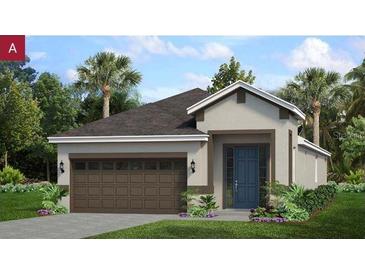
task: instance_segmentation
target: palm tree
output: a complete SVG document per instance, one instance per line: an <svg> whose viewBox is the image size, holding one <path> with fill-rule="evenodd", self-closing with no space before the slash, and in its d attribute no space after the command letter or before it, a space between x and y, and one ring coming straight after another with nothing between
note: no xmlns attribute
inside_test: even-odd
<svg viewBox="0 0 365 274"><path fill-rule="evenodd" d="M365 58L361 65L352 69L352 70L344 76L346 80L352 82L348 85L352 92L352 99L349 104L346 117L347 117L347 121L351 121L352 117L359 115L365 116Z"/></svg>
<svg viewBox="0 0 365 274"><path fill-rule="evenodd" d="M78 87L88 91L103 95L103 118L109 117L109 104L112 91L127 91L132 87L137 86L141 81L142 77L140 73L131 68L131 61L129 57L121 55L119 56L110 52L99 52L94 56L87 59L84 65L77 68L78 78L76 85Z"/></svg>
<svg viewBox="0 0 365 274"><path fill-rule="evenodd" d="M309 68L295 76L294 81L289 82L284 89L289 90L291 94L296 94L296 99L301 101L302 109L312 114L313 121L310 116L307 122L311 122L313 130L313 142L319 146L320 134L320 130L319 132L321 108L323 104L332 104L343 97L345 94L343 85L341 85L341 76L338 72L330 71L326 72L323 68L312 68Z"/></svg>

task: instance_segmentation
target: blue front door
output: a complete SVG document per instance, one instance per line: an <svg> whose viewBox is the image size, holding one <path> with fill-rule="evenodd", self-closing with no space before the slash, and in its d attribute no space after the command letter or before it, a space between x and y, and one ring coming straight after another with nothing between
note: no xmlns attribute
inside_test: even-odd
<svg viewBox="0 0 365 274"><path fill-rule="evenodd" d="M246 146L242 147L236 147L234 150L234 171L233 194L234 208L256 208L259 203L259 155L257 146Z"/></svg>

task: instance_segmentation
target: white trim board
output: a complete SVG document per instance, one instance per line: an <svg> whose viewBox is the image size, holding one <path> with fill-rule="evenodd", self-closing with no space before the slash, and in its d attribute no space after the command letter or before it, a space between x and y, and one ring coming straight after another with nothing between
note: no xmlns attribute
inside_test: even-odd
<svg viewBox="0 0 365 274"><path fill-rule="evenodd" d="M145 142L185 142L204 141L208 141L209 135L203 134L198 135L147 135L125 136L83 136L61 137L48 137L49 142L57 144L66 143L122 143Z"/></svg>
<svg viewBox="0 0 365 274"><path fill-rule="evenodd" d="M206 98L187 108L187 114L192 114L217 100L233 91L239 87L241 87L249 91L280 106L287 109L292 112L296 114L300 119L305 119L305 115L299 108L292 104L267 92L257 88L244 82L240 80L213 94Z"/></svg>
<svg viewBox="0 0 365 274"><path fill-rule="evenodd" d="M328 151L320 147L313 143L302 137L298 136L298 145L300 145L312 150L313 150L323 155L330 157L331 155L332 154Z"/></svg>

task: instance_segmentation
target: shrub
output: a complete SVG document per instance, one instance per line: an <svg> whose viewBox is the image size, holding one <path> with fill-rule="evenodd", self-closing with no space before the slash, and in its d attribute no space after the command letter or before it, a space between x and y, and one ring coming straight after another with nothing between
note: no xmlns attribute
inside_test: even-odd
<svg viewBox="0 0 365 274"><path fill-rule="evenodd" d="M304 221L308 220L310 216L308 212L304 209L299 207L294 203L290 202L286 202L284 203L283 204L283 212L281 215L289 221Z"/></svg>
<svg viewBox="0 0 365 274"><path fill-rule="evenodd" d="M19 193L35 191L39 191L44 186L39 184L33 184L29 185L19 184L13 185L15 184L7 184L5 185L0 186L0 193Z"/></svg>
<svg viewBox="0 0 365 274"><path fill-rule="evenodd" d="M206 217L208 213L206 209L199 206L193 205L195 206L191 206L188 210L189 216L194 217Z"/></svg>
<svg viewBox="0 0 365 274"><path fill-rule="evenodd" d="M64 197L67 196L67 191L54 184L48 184L39 189L43 195L43 200L46 201L51 201L56 204Z"/></svg>
<svg viewBox="0 0 365 274"><path fill-rule="evenodd" d="M342 192L365 192L365 183L362 183L357 185L345 183L342 183L337 186L337 191Z"/></svg>
<svg viewBox="0 0 365 274"><path fill-rule="evenodd" d="M54 203L55 202L45 200L45 201L42 202L42 206L47 210L53 214L63 214L67 212L67 208L61 205Z"/></svg>
<svg viewBox="0 0 365 274"><path fill-rule="evenodd" d="M282 209L270 208L259 207L255 209L251 209L250 212L251 212L249 216L250 219L257 218L270 218L283 217L282 214L284 211L280 210Z"/></svg>
<svg viewBox="0 0 365 274"><path fill-rule="evenodd" d="M293 203L297 205L299 207L305 209L308 213L312 214L311 213L317 210L322 209L334 198L337 191L336 185L332 184L328 184L326 185L321 185L316 188L317 189L311 190L305 190L302 197L301 197L297 199L293 200Z"/></svg>
<svg viewBox="0 0 365 274"><path fill-rule="evenodd" d="M282 196L284 200L289 202L293 202L303 197L305 190L303 186L295 184L294 184L290 186L288 190L283 193Z"/></svg>
<svg viewBox="0 0 365 274"><path fill-rule="evenodd" d="M188 187L188 189L180 194L181 196L181 201L184 203L183 208L184 208L188 211L191 206L193 206L193 202L195 201L194 196L194 192L190 189Z"/></svg>
<svg viewBox="0 0 365 274"><path fill-rule="evenodd" d="M364 183L365 183L364 177L365 179L365 174L364 170L360 169L359 169L354 172L351 169L348 175L345 175L345 177L346 183L350 184L357 185Z"/></svg>
<svg viewBox="0 0 365 274"><path fill-rule="evenodd" d="M23 182L25 178L25 177L19 170L15 169L10 166L5 166L1 172L0 170L0 183L1 185L10 184L19 184Z"/></svg>
<svg viewBox="0 0 365 274"><path fill-rule="evenodd" d="M201 203L200 207L204 209L205 209L208 214L212 214L218 207L216 204L215 198L214 195L210 194L202 196L200 196L199 202Z"/></svg>
<svg viewBox="0 0 365 274"><path fill-rule="evenodd" d="M309 219L311 213L317 210L322 209L334 198L337 191L337 184L333 182L326 185L321 185L313 190L305 190L304 187L297 185L293 185L289 187L283 188L275 186L277 191L275 206L269 206L265 208L259 207L255 209L251 209L250 219L253 221L263 222L267 222L271 221L270 218L284 218L289 221L304 221Z"/></svg>
<svg viewBox="0 0 365 274"><path fill-rule="evenodd" d="M67 196L67 191L54 184L49 184L39 189L43 195L43 198L42 205L45 209L49 211L53 214L62 214L67 212L67 208L63 206L58 204L59 202L62 198L63 197Z"/></svg>

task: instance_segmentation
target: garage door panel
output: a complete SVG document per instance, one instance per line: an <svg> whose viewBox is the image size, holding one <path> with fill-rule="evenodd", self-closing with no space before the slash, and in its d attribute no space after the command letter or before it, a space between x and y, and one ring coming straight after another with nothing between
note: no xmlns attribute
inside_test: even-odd
<svg viewBox="0 0 365 274"><path fill-rule="evenodd" d="M159 203L159 208L162 209L166 209L173 208L175 207L174 202L173 200L160 200Z"/></svg>
<svg viewBox="0 0 365 274"><path fill-rule="evenodd" d="M132 174L131 173L130 178L131 183L143 183L144 181L144 175L142 174Z"/></svg>
<svg viewBox="0 0 365 274"><path fill-rule="evenodd" d="M169 187L160 187L159 190L159 195L164 196L170 196L174 194L173 188Z"/></svg>
<svg viewBox="0 0 365 274"><path fill-rule="evenodd" d="M175 183L186 184L186 175L184 174L180 174L182 175L175 175L174 181Z"/></svg>
<svg viewBox="0 0 365 274"><path fill-rule="evenodd" d="M74 182L77 183L86 183L88 182L87 177L88 179L87 175L83 174L77 174L79 175L75 175L74 178Z"/></svg>
<svg viewBox="0 0 365 274"><path fill-rule="evenodd" d="M105 208L114 208L114 199L103 199L102 202L102 207Z"/></svg>
<svg viewBox="0 0 365 274"><path fill-rule="evenodd" d="M128 196L129 191L129 187L127 186L117 186L116 189L116 195L121 196Z"/></svg>
<svg viewBox="0 0 365 274"><path fill-rule="evenodd" d="M115 194L115 190L114 186L103 186L102 189L102 195L105 196L114 196Z"/></svg>
<svg viewBox="0 0 365 274"><path fill-rule="evenodd" d="M171 183L175 180L174 179L172 174L161 174L159 180L160 178L159 182L162 183Z"/></svg>
<svg viewBox="0 0 365 274"><path fill-rule="evenodd" d="M99 199L90 199L89 198L88 203L89 208L100 208L101 206L101 200Z"/></svg>
<svg viewBox="0 0 365 274"><path fill-rule="evenodd" d="M127 199L117 199L116 202L116 207L120 209L128 209L129 207L129 200Z"/></svg>
<svg viewBox="0 0 365 274"><path fill-rule="evenodd" d="M145 187L144 190L145 188L144 195L147 196L154 196L158 195L158 188L156 187Z"/></svg>
<svg viewBox="0 0 365 274"><path fill-rule="evenodd" d="M78 198L80 199L76 199L74 203L74 206L77 208L88 208L88 199L82 199Z"/></svg>
<svg viewBox="0 0 365 274"><path fill-rule="evenodd" d="M77 195L87 195L88 193L88 186L86 185L82 186L75 186L74 189L74 194Z"/></svg>
<svg viewBox="0 0 365 274"><path fill-rule="evenodd" d="M144 203L144 208L147 209L157 209L159 205L159 201L157 200L145 200Z"/></svg>
<svg viewBox="0 0 365 274"><path fill-rule="evenodd" d="M103 174L102 177L102 182L105 183L114 183L114 176L115 178L114 174Z"/></svg>
<svg viewBox="0 0 365 274"><path fill-rule="evenodd" d="M101 187L99 186L89 186L88 190L88 194L94 196L100 196L102 194Z"/></svg>
<svg viewBox="0 0 365 274"><path fill-rule="evenodd" d="M143 194L143 187L141 186L142 187L131 186L130 191L130 195L133 196L142 196Z"/></svg>
<svg viewBox="0 0 365 274"><path fill-rule="evenodd" d="M133 209L143 209L143 200L141 199L132 199L130 202L130 208Z"/></svg>
<svg viewBox="0 0 365 274"><path fill-rule="evenodd" d="M131 159L101 160L94 159L90 160L83 160L84 164L78 166L72 170L71 183L71 209L73 212L138 213L175 213L180 210L181 204L180 193L186 189L186 171L178 167L181 166L186 166L186 160L173 159L169 160L152 159ZM176 161L181 164L176 165ZM123 165L117 164L123 162Z"/></svg>
<svg viewBox="0 0 365 274"><path fill-rule="evenodd" d="M128 183L129 181L129 175L127 174L117 174L116 177L116 183Z"/></svg>
<svg viewBox="0 0 365 274"><path fill-rule="evenodd" d="M146 174L145 177L145 182L148 183L157 183L158 181L158 175L156 174Z"/></svg>
<svg viewBox="0 0 365 274"><path fill-rule="evenodd" d="M88 177L88 182L91 183L96 183L100 182L100 175L98 174L89 174Z"/></svg>

